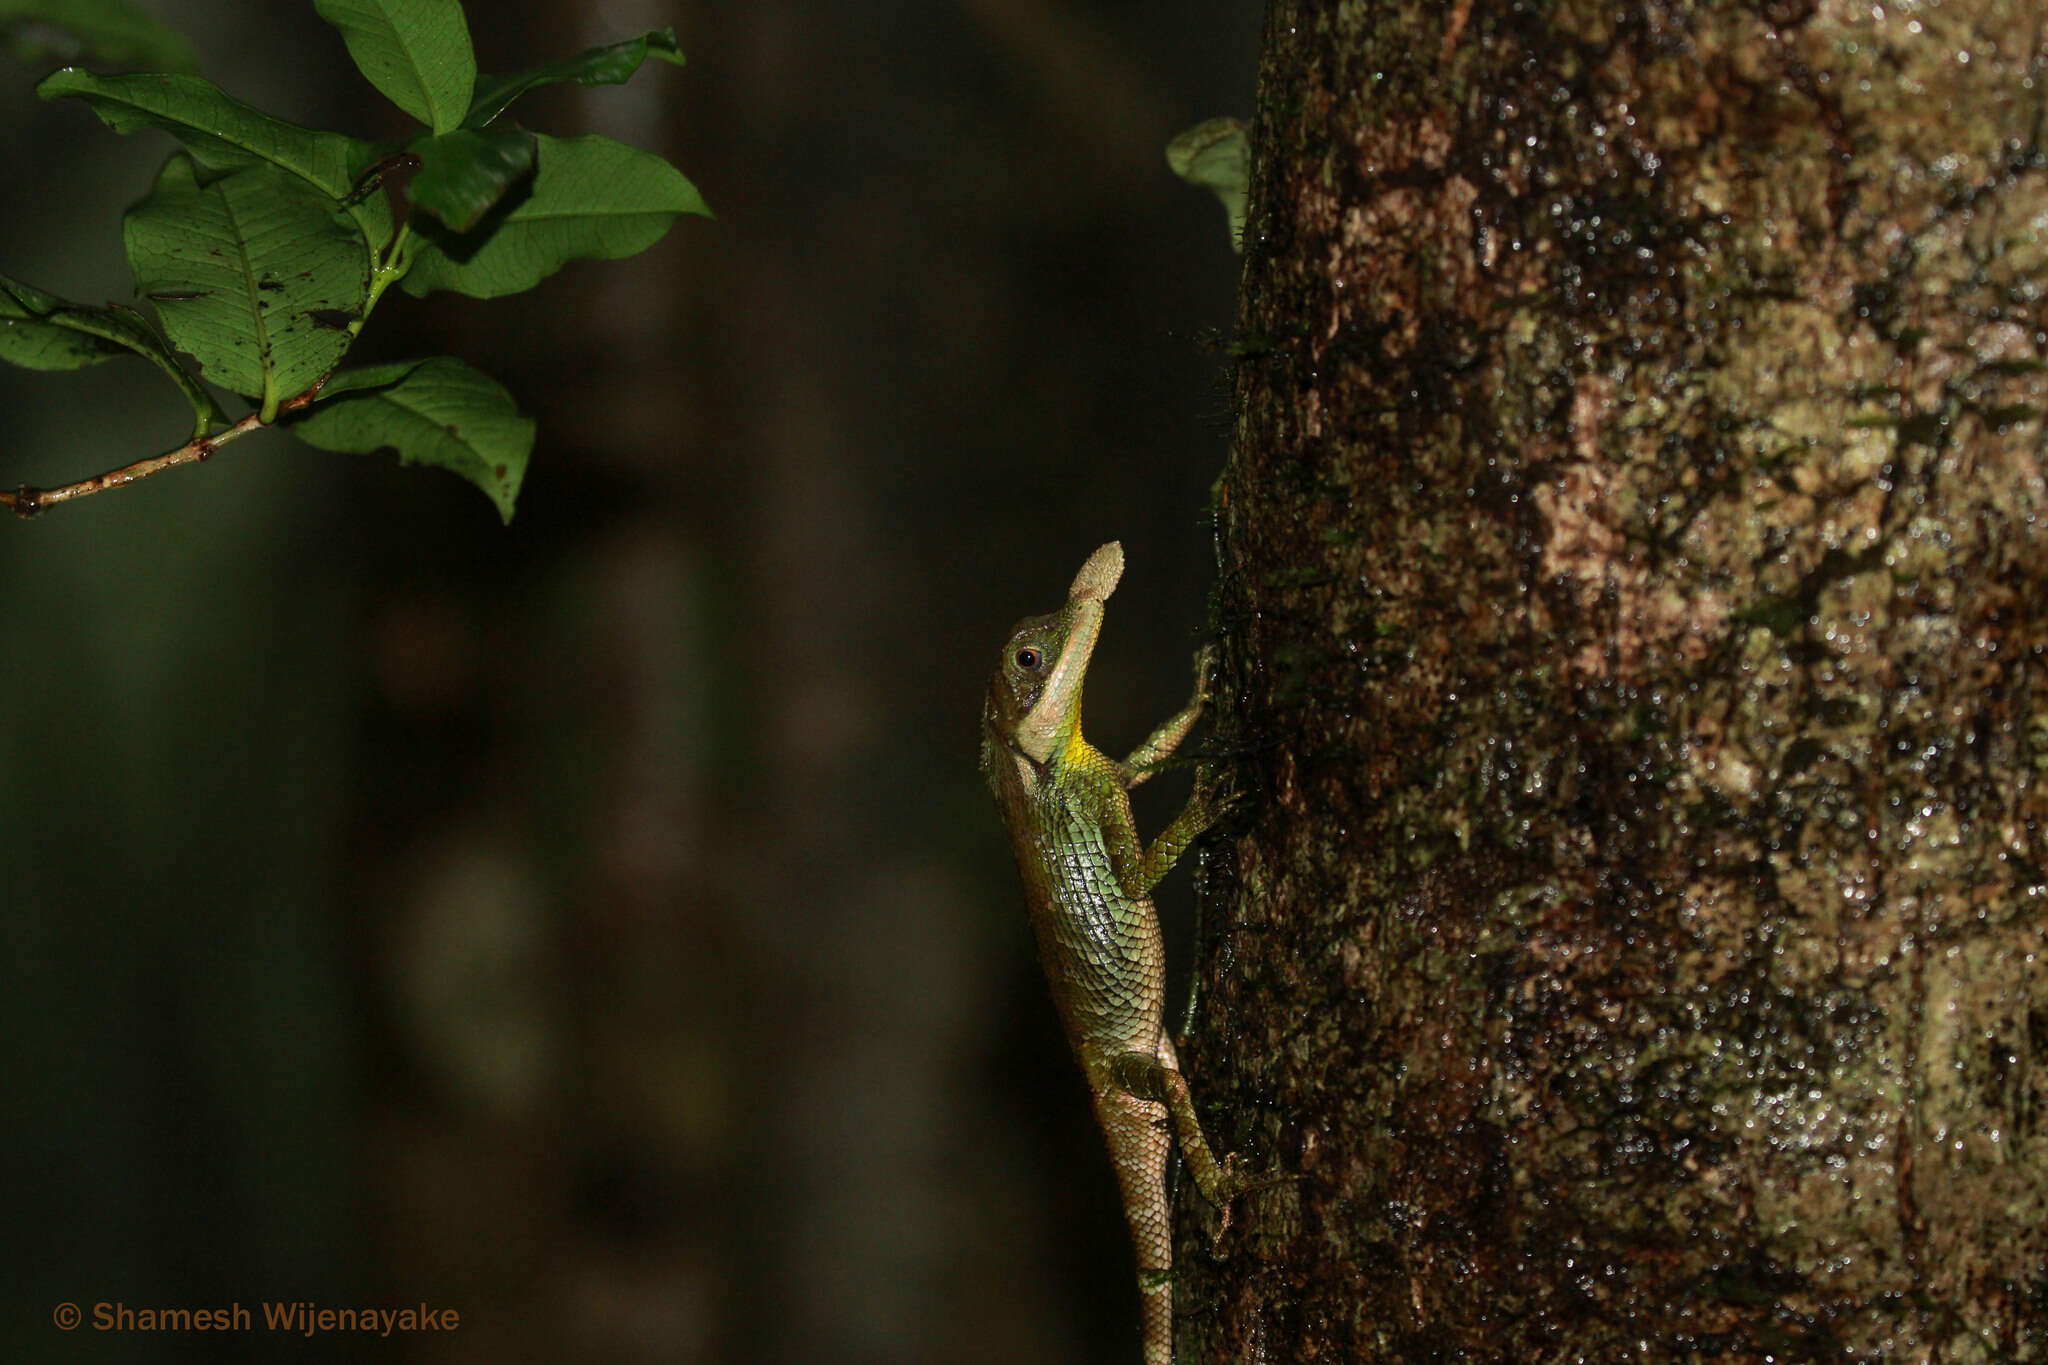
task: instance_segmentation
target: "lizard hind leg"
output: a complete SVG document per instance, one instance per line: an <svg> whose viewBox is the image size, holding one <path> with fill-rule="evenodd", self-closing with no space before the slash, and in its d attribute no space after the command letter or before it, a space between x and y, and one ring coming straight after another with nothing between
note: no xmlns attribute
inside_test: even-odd
<svg viewBox="0 0 2048 1365"><path fill-rule="evenodd" d="M1112 1061L1111 1072L1118 1085L1137 1099L1164 1106L1188 1170L1205 1199L1224 1214L1227 1229L1230 1200L1242 1191L1243 1182L1227 1161L1218 1161L1201 1127L1185 1077L1179 1069L1171 1041L1161 1037L1156 1053L1124 1052Z"/></svg>

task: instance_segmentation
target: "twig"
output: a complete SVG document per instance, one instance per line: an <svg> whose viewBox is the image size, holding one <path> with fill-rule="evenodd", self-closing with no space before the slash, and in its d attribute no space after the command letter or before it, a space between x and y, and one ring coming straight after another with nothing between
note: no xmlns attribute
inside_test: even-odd
<svg viewBox="0 0 2048 1365"><path fill-rule="evenodd" d="M231 426L209 436L198 437L169 452L134 462L90 478L47 489L40 489L24 485L12 491L0 490L0 507L7 507L23 518L31 517L50 505L125 486L170 468L207 460L218 447L260 428L263 424L258 414L252 413Z"/></svg>

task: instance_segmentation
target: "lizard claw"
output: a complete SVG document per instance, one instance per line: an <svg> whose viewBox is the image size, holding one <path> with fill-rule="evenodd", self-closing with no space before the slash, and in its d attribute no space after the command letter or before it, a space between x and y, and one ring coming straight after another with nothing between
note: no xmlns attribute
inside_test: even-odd
<svg viewBox="0 0 2048 1365"><path fill-rule="evenodd" d="M1242 794L1235 790L1227 769L1215 764L1205 763L1198 767L1190 802L1206 810L1210 817L1207 823L1210 827L1239 808L1243 801Z"/></svg>
<svg viewBox="0 0 2048 1365"><path fill-rule="evenodd" d="M1302 1178L1297 1173L1278 1171L1251 1172L1240 1169L1237 1155L1233 1153L1227 1156L1224 1161L1226 1185L1231 1198L1260 1190L1298 1182Z"/></svg>
<svg viewBox="0 0 2048 1365"><path fill-rule="evenodd" d="M1213 696L1212 680L1218 657L1218 648L1213 641L1201 646L1196 653L1194 666L1195 682L1195 698L1198 704L1206 704Z"/></svg>

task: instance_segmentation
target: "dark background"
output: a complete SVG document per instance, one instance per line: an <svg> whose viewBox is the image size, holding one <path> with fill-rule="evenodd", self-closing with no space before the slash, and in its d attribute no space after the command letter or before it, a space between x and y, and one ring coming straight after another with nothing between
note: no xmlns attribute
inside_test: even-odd
<svg viewBox="0 0 2048 1365"><path fill-rule="evenodd" d="M716 208L631 261L572 265L535 293L493 302L387 296L354 359L455 352L501 379L541 425L531 473L512 527L449 475L252 437L211 463L0 527L0 1020L8 1265L0 1357L10 1361L1124 1361L1135 1358L1135 1289L1108 1171L1035 963L1005 844L974 766L980 683L1013 619L1054 607L1087 551L1115 536L1129 553L1089 696L1090 736L1120 752L1183 700L1211 574L1204 508L1228 425L1219 377L1236 267L1216 202L1168 175L1162 144L1188 123L1249 110L1258 7L1212 0L473 4L471 26L483 68L502 71L673 23L690 66L647 66L629 87L550 92L520 111L546 132L600 131L670 156ZM118 221L171 146L31 95L38 69L0 61L0 272L84 300L131 298ZM72 375L0 370L0 483L60 484L177 444L186 409L146 365L120 362ZM288 118L379 136L398 127L307 2L162 0L228 92ZM269 1300L458 1309L458 1332L385 1340L58 1332L54 1306L202 1307ZM1148 831L1180 791L1145 792Z"/></svg>

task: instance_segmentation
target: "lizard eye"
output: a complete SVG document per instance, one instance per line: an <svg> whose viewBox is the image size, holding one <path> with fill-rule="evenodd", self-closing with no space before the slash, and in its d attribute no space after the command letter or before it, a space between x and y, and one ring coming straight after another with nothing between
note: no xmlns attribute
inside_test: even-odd
<svg viewBox="0 0 2048 1365"><path fill-rule="evenodd" d="M1035 648L1026 647L1018 651L1015 656L1015 660L1018 666L1026 670L1036 670L1042 661L1040 651Z"/></svg>

